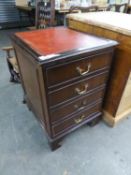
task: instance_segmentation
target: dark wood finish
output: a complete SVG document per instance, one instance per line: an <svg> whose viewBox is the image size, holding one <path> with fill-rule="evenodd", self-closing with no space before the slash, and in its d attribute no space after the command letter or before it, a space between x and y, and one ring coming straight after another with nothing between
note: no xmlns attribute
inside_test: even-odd
<svg viewBox="0 0 131 175"><path fill-rule="evenodd" d="M55 124L54 126L53 124L53 136L60 135L60 134L65 132L69 130L69 129L74 127L78 125L83 123L85 121L90 118L95 114L100 113L101 109L101 100L100 102L94 105L90 106L87 107L86 110L84 110L78 113L77 114L70 117L66 119L60 123Z"/></svg>
<svg viewBox="0 0 131 175"><path fill-rule="evenodd" d="M131 4L128 3L127 9L127 13L130 14L131 14Z"/></svg>
<svg viewBox="0 0 131 175"><path fill-rule="evenodd" d="M16 5L17 10L18 9L20 21L20 27L22 22L23 24L23 20L26 20L27 16L28 17L30 24L30 25L34 25L35 21L35 7L34 6L22 5Z"/></svg>
<svg viewBox="0 0 131 175"><path fill-rule="evenodd" d="M86 7L78 6L71 6L69 10L70 13L74 12L74 10L80 10L82 12L91 12L98 11L99 7L96 5L91 5Z"/></svg>
<svg viewBox="0 0 131 175"><path fill-rule="evenodd" d="M101 116L94 119L87 124L91 127L92 127L99 123L101 119L101 117Z"/></svg>
<svg viewBox="0 0 131 175"><path fill-rule="evenodd" d="M105 87L103 85L103 87L96 89L92 92L87 94L88 95L84 95L84 97L76 98L78 99L74 100L69 103L69 102L64 105L61 106L57 108L51 108L50 112L51 118L51 122L54 124L59 121L61 121L73 114L76 113L80 112L81 110L86 109L88 105L92 104L98 100L99 98L99 100L103 98L104 92L105 91L103 91Z"/></svg>
<svg viewBox="0 0 131 175"><path fill-rule="evenodd" d="M95 75L91 77L84 77L87 78L79 82L78 81L73 84L69 84L68 86L65 86L59 89L55 89L54 91L49 92L49 102L50 106L59 105L57 104L64 103L64 102L69 100L72 99L76 99L78 97L86 95L88 93L97 87L98 87L104 84L106 81L108 73L108 72L109 71L103 72L97 75Z"/></svg>
<svg viewBox="0 0 131 175"><path fill-rule="evenodd" d="M54 26L55 22L55 0L50 0L46 1L40 0L36 0L36 15L35 20L36 18L36 23L35 25L37 29L49 27Z"/></svg>
<svg viewBox="0 0 131 175"><path fill-rule="evenodd" d="M128 7L128 3L123 3L119 4L110 4L107 8L106 10L108 11L112 11L112 10L116 12L120 12L127 13Z"/></svg>
<svg viewBox="0 0 131 175"><path fill-rule="evenodd" d="M55 140L49 140L49 144L52 151L53 151L59 148L60 146L61 148L62 143L62 139L59 139Z"/></svg>
<svg viewBox="0 0 131 175"><path fill-rule="evenodd" d="M24 91L27 104L45 128L48 136L50 145L53 150L60 146L59 142L65 135L85 124L101 116L101 108L107 80L111 63L113 51L116 44L116 42L84 34L62 27L53 28L31 32L17 33L12 38L13 43L16 53L21 75L23 89ZM72 72L72 68L79 64L83 68L78 72L82 75L78 75L74 72ZM51 54L60 54L51 58L39 57L44 55L48 56ZM90 61L92 65L90 74L86 66ZM52 80L53 72L56 74ZM62 71L62 67L64 67L64 72ZM39 37L41 33L43 37ZM43 60L39 59L43 58Z"/></svg>
<svg viewBox="0 0 131 175"><path fill-rule="evenodd" d="M32 30L41 29L53 26L55 25L55 0L36 0L35 5L36 3L35 10L35 26L32 26L27 28L28 30Z"/></svg>
<svg viewBox="0 0 131 175"><path fill-rule="evenodd" d="M54 66L54 67L47 70L47 74L48 86L53 86L69 80L69 79L73 79L80 78L82 73L88 70L88 75L90 75L96 71L100 71L100 70L105 68L105 69L109 66L111 61L110 56L110 55L106 53L101 53L103 54L100 54L86 58L81 59L80 61L76 61L69 64L65 64L58 67L58 65ZM63 74L67 69L68 67L68 72L65 74Z"/></svg>

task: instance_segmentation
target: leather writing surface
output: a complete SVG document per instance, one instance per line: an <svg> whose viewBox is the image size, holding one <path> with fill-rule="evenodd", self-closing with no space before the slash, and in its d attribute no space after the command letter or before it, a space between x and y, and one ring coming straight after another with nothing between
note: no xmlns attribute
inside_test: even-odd
<svg viewBox="0 0 131 175"><path fill-rule="evenodd" d="M64 27L53 27L55 28L50 28L41 30L37 30L33 31L16 33L16 36L19 38L31 48L36 52L41 55L45 55L62 53L68 51L70 51L76 49L82 49L84 48L89 49L103 45L104 45L110 42L109 41L104 39L78 32Z"/></svg>

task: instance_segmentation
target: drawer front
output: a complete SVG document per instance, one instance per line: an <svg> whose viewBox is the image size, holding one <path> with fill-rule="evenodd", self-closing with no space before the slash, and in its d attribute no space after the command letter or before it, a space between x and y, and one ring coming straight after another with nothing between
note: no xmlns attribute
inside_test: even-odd
<svg viewBox="0 0 131 175"><path fill-rule="evenodd" d="M94 117L92 116L98 114L96 113L101 113L101 103L98 103L93 106L87 109L85 112L81 113L78 114L71 118L64 121L57 125L52 126L53 132L53 136L55 136L64 132L65 132L70 129L76 126L81 124L91 117Z"/></svg>
<svg viewBox="0 0 131 175"><path fill-rule="evenodd" d="M47 70L47 79L48 85L49 87L69 80L75 78L82 77L88 75L94 71L98 70L102 68L107 67L110 65L111 59L111 55L109 53L105 53L105 54L98 55L93 57L88 57L83 59L79 61L74 61L76 62L71 63L58 67L54 67Z"/></svg>
<svg viewBox="0 0 131 175"><path fill-rule="evenodd" d="M107 78L108 72L109 71L102 73L94 76L83 81L78 82L71 85L67 87L64 87L60 89L50 92L49 93L49 104L50 106L54 106L62 103L68 100L72 100L70 99L80 97L90 92L90 90L92 90L97 87L99 87L99 86L104 84Z"/></svg>
<svg viewBox="0 0 131 175"><path fill-rule="evenodd" d="M79 112L84 109L88 107L91 103L95 103L98 99L99 100L103 98L104 91L102 87L101 89L96 90L96 91L85 96L84 97L74 101L72 103L68 104L65 105L54 109L55 110L50 110L51 122L54 123L58 121L62 120L66 118L70 115L75 112Z"/></svg>

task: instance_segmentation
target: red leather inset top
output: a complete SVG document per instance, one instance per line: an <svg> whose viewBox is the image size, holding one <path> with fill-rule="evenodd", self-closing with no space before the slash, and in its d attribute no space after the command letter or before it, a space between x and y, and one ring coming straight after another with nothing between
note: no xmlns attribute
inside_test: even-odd
<svg viewBox="0 0 131 175"><path fill-rule="evenodd" d="M90 48L101 45L106 43L106 42L105 38L104 40L100 38L95 37L72 30L65 27L53 27L55 28L51 28L39 30L25 32L21 32L14 34L23 41L36 52L41 55L55 54L63 52L70 51L75 49L86 48Z"/></svg>

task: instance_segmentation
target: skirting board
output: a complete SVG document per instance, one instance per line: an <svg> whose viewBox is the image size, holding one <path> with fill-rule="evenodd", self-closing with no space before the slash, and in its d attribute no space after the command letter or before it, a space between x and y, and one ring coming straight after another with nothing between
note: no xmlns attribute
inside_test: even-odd
<svg viewBox="0 0 131 175"><path fill-rule="evenodd" d="M118 122L127 117L131 114L131 108L127 110L126 111L119 115L113 116L106 111L103 111L103 119L109 126L114 127Z"/></svg>

